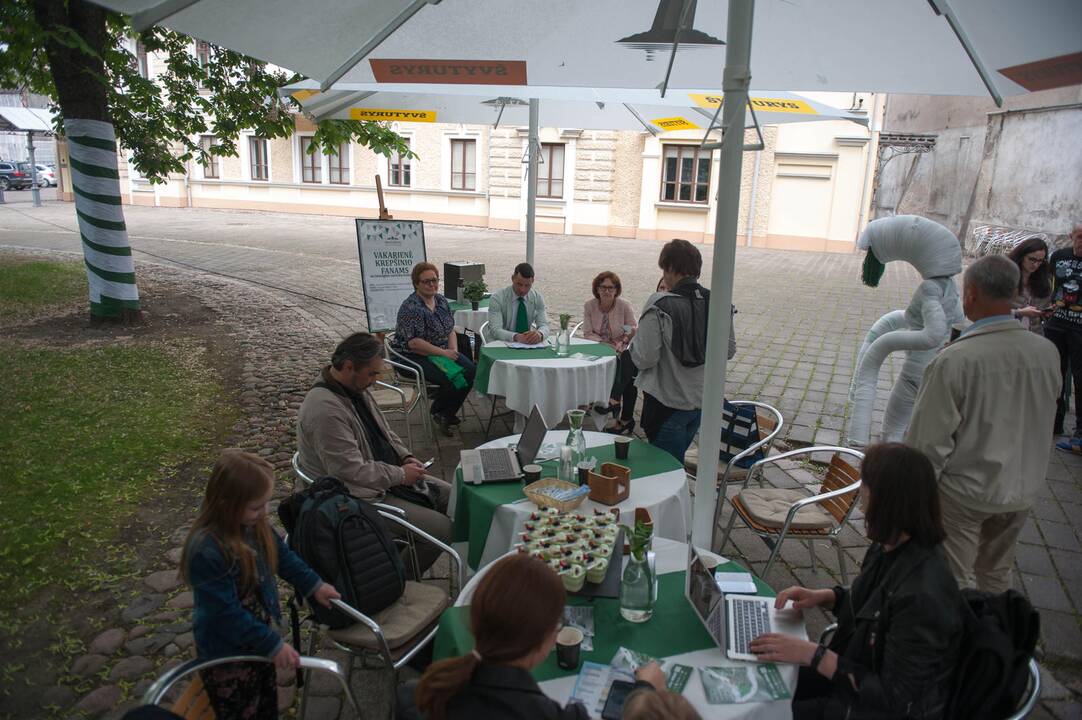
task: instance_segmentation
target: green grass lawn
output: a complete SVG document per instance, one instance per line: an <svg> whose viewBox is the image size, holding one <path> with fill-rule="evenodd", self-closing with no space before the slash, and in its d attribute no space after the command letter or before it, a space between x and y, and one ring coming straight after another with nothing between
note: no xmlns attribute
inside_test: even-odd
<svg viewBox="0 0 1082 720"><path fill-rule="evenodd" d="M0 259L0 316L26 316L54 306L64 305L88 297L86 270L83 264L74 262L28 261L23 262L7 257Z"/></svg>
<svg viewBox="0 0 1082 720"><path fill-rule="evenodd" d="M0 582L10 603L48 585L73 590L101 577L101 558L117 557L122 550L116 542L118 525L149 499L169 475L167 468L186 461L210 457L225 420L231 418L217 374L205 365L198 343L181 339L163 345L134 342L65 348L60 337L52 348L22 345L16 340L0 339ZM63 280L72 267L31 267L50 263L8 263L0 259L0 303L19 298L42 307L67 301L72 293L85 295L85 288L72 290ZM19 284L18 277L36 278L28 285ZM49 286L49 277L62 280Z"/></svg>

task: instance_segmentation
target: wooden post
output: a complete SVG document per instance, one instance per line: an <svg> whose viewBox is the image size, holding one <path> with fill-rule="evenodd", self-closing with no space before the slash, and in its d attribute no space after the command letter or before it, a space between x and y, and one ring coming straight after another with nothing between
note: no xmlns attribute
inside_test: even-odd
<svg viewBox="0 0 1082 720"><path fill-rule="evenodd" d="M378 219L383 220L390 220L394 218L388 211L385 204L381 180L380 176L376 174L375 180L379 205L379 212Z"/></svg>

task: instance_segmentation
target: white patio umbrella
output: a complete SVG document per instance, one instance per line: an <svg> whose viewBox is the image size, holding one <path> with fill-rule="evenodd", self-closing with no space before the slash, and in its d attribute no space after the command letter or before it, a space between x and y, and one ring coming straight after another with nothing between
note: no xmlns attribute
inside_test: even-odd
<svg viewBox="0 0 1082 720"><path fill-rule="evenodd" d="M818 90L974 95L990 94L994 97L1082 83L1079 59L1082 54L1082 3L1077 0L770 0L730 0L725 14L720 2L698 6L695 0L473 0L466 2L427 0L114 0L96 0L106 7L134 15L137 26L157 23L305 74L329 89L337 83L438 82L442 84L651 88L716 88L722 67L723 127L743 128L752 67L758 86ZM697 545L710 543L729 327L743 133L729 133L721 148L720 175L706 372L713 379L705 389L693 536Z"/></svg>

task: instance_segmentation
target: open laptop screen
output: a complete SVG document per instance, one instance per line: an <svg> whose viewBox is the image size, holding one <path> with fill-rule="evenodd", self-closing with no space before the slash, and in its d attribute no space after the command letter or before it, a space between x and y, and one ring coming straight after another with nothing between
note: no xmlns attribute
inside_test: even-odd
<svg viewBox="0 0 1082 720"><path fill-rule="evenodd" d="M525 427L517 442L516 453L519 462L520 468L534 461L546 435L547 429L545 422L536 404L532 410Z"/></svg>
<svg viewBox="0 0 1082 720"><path fill-rule="evenodd" d="M687 580L687 599L712 637L720 647L723 642L724 624L723 620L724 608L723 594L716 583L712 572L705 567L698 552L691 548Z"/></svg>

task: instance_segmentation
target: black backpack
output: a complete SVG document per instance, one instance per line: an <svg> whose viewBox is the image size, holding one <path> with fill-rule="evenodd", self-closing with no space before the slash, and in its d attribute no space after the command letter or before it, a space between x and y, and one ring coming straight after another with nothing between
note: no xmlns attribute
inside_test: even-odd
<svg viewBox="0 0 1082 720"><path fill-rule="evenodd" d="M998 595L965 588L962 593L966 603L964 634L951 697L945 718L984 718L990 720L1009 717L1018 707L1027 689L1029 676L1028 664L1033 655L1040 632L1040 616L1024 596L1012 589Z"/></svg>
<svg viewBox="0 0 1082 720"><path fill-rule="evenodd" d="M404 592L406 577L405 567L385 521L371 505L350 495L344 484L335 477L323 477L302 492L293 494L279 505L278 514L289 535L288 544L322 579L332 584L340 592L343 601L366 615L371 615L393 604ZM333 629L345 628L356 621L338 609L327 609L315 603L310 603L316 621Z"/></svg>

